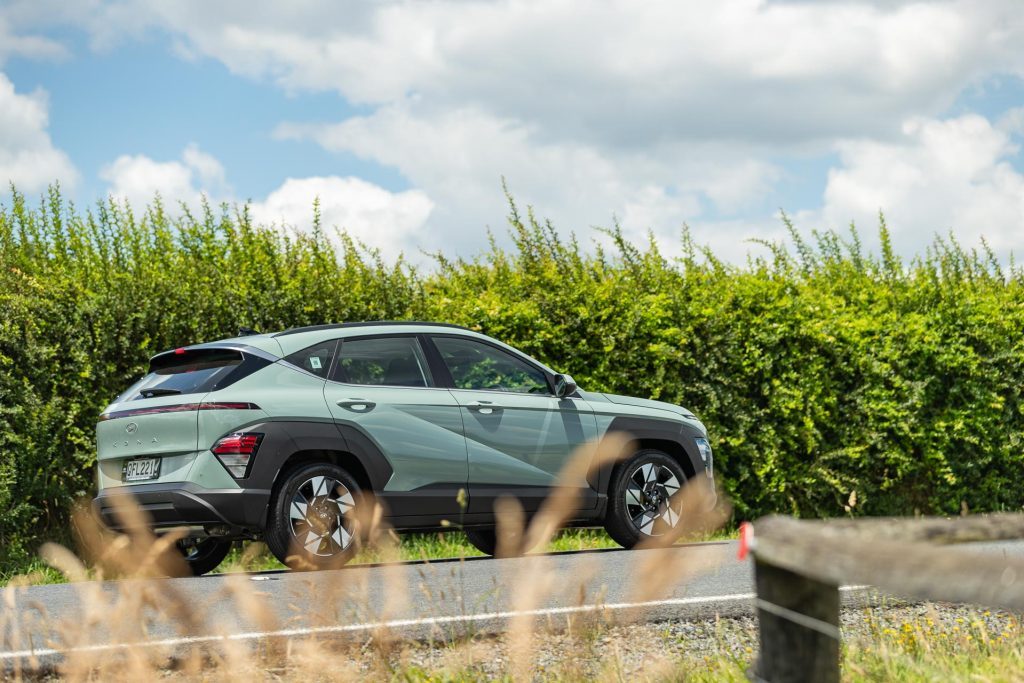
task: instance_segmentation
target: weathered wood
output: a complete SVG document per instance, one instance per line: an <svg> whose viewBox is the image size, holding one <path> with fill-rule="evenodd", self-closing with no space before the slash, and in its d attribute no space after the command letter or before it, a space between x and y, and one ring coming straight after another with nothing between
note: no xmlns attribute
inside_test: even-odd
<svg viewBox="0 0 1024 683"><path fill-rule="evenodd" d="M947 518L941 517L875 517L834 519L809 522L824 529L840 532L847 538L863 538L875 540L910 541L926 542L934 544L954 544L978 541L1014 540L1024 538L1024 514L1013 513L971 515ZM761 528L779 516L768 516L757 521L756 527Z"/></svg>
<svg viewBox="0 0 1024 683"><path fill-rule="evenodd" d="M756 522L754 554L757 561L776 566L830 584L866 584L902 596L926 600L961 602L1024 610L1024 559L963 548L951 549L924 543L893 539L906 538L992 540L998 538L1019 538L1024 534L1008 535L1018 520L1009 520L1007 515L991 515L982 523L980 517L951 520L908 520L896 525L898 533L888 533L882 538L858 528L859 524L846 522L842 524L803 521L782 517L766 517ZM866 527L883 528L873 521ZM969 531L956 531L958 523Z"/></svg>
<svg viewBox="0 0 1024 683"><path fill-rule="evenodd" d="M758 560L754 564L760 638L760 653L755 673L758 678L773 683L791 683L814 682L831 683L839 681L839 619L840 601L837 587Z"/></svg>

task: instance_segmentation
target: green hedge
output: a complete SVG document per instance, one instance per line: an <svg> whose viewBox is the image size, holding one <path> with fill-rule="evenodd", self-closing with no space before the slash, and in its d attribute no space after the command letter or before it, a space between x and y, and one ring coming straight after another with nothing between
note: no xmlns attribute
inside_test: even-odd
<svg viewBox="0 0 1024 683"><path fill-rule="evenodd" d="M108 201L84 213L64 203L55 188L34 207L15 191L0 213L0 570L24 563L41 539L62 535L73 500L90 493L94 477L94 419L106 403L143 371L150 355L169 347L232 336L241 325L267 330L321 322L373 319L429 319L463 324L496 336L574 375L583 388L657 398L688 406L703 418L711 432L721 479L742 519L776 511L811 516L842 514L856 491L856 514L958 513L964 503L973 510L1014 509L1024 503L1021 388L1024 384L1024 273L1003 269L987 249L966 250L950 240L937 240L923 256L904 264L892 255L884 222L879 228L883 247L877 256L864 253L855 234L817 233L807 242L792 229L790 245L765 244L764 255L740 267L723 263L687 239L682 258L666 258L653 243L635 246L611 229L604 250L559 239L555 231L510 207L511 249L493 248L471 261L435 255L436 266L419 272L402 261L387 262L343 237L338 251L323 232L315 205L311 234L286 237L275 229L254 225L245 208L204 207L200 215L170 216L158 200L140 214Z"/></svg>

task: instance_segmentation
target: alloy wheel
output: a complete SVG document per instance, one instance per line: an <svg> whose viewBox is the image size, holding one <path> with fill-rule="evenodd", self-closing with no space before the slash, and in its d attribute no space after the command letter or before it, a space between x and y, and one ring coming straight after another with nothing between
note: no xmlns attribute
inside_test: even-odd
<svg viewBox="0 0 1024 683"><path fill-rule="evenodd" d="M674 473L665 465L647 462L639 464L629 476L624 494L626 511L632 523L641 534L648 536L661 536L677 526L681 517L682 501L672 499L682 484Z"/></svg>
<svg viewBox="0 0 1024 683"><path fill-rule="evenodd" d="M289 517L292 534L296 544L303 547L306 552L321 557L330 557L340 554L350 547L354 539L354 515L355 501L351 491L341 482L329 476L317 475L309 478L297 488L289 507Z"/></svg>

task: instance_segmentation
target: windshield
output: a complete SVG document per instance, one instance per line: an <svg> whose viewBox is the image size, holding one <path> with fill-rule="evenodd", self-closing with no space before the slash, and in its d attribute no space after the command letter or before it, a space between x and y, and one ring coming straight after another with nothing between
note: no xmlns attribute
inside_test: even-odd
<svg viewBox="0 0 1024 683"><path fill-rule="evenodd" d="M223 349L196 349L160 355L154 358L148 374L115 399L116 403L170 395L206 393L227 386L229 377L243 362L243 355L238 351Z"/></svg>

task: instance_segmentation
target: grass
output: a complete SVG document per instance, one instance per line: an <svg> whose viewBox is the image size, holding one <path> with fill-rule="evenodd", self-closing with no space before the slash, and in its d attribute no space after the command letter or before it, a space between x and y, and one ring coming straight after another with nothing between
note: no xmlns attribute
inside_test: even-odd
<svg viewBox="0 0 1024 683"><path fill-rule="evenodd" d="M485 555L470 544L463 533L458 530L432 533L408 533L400 536L397 553L397 561L435 560L453 558L481 557ZM578 529L567 529L557 533L547 545L546 552L564 552L599 549L619 548L620 546L601 529L582 528ZM217 572L282 570L286 568L260 543L245 542L241 548L235 548ZM383 561L380 551L374 548L363 548L349 564L375 564ZM730 531L719 531L711 534L704 534L688 542L698 542L733 539L737 533Z"/></svg>
<svg viewBox="0 0 1024 683"><path fill-rule="evenodd" d="M921 614L908 617L905 610L864 609L858 617L864 620L866 627L852 634L845 626L841 658L842 680L854 683L877 681L926 682L937 681L1024 681L1024 630L1017 615L980 608L960 607L944 610L941 616L936 606L916 607ZM681 657L676 670L686 671L685 680L702 682L721 681L746 681L756 645L756 634L751 633L750 645L741 654L720 652L706 657Z"/></svg>
<svg viewBox="0 0 1024 683"><path fill-rule="evenodd" d="M288 680L461 681L494 680L523 681L645 680L652 681L746 681L756 646L756 621L750 618L655 624L633 623L631 615L598 611L587 618L536 620L529 612L552 599L569 603L584 596L583 577L552 574L550 564L537 557L500 579L516 613L500 636L481 635L472 629L444 631L431 642L411 641L384 626L359 639L318 636L255 644L225 639L207 648L196 645L170 659L166 649L132 647L116 654L92 650L97 643L133 643L160 623L183 635L220 630L225 608L184 602L174 582L156 581L140 592L134 582L118 582L102 590L96 583L84 583L79 611L51 624L52 644L65 655L54 675L71 680ZM843 676L846 681L907 680L1019 681L1024 664L1024 635L1014 615L948 607L895 620L889 608L864 612L853 628L844 620ZM98 575L153 578L181 565L181 558L168 543L150 535L140 512L126 511L127 535L116 535L81 523L83 547L96 569L90 570L68 550L52 544L41 549L47 563L76 581ZM591 530L555 530L570 517L573 499L553 497L527 527L516 526L523 518L500 510L499 527L509 530L511 538L527 538L550 550L573 550L614 546L603 532ZM369 528L374 550L363 551L356 561L371 562L477 555L460 532L408 535L399 540L385 528ZM382 622L396 615L410 588L400 574L384 569L381 575L386 587L384 604L368 603L362 582L326 582L317 601L337 607L351 605ZM641 602L671 590L693 567L688 553L637 554L629 600ZM688 485L681 491L684 523L671 535L647 543L659 548L685 538L721 539L731 534L714 531L729 517L724 507L706 513L708 490ZM268 611L261 594L242 576L227 576L221 590L236 611L268 633L288 626L290 618ZM261 544L249 544L224 565L230 570L274 568ZM29 614L0 609L0 634L9 634ZM311 626L337 624L338 609L310 613ZM416 601L429 614L431 596ZM18 580L2 595L12 601ZM40 570L34 579L45 580L53 570ZM16 649L25 645L13 640L2 644ZM23 671L14 669L13 678L23 679Z"/></svg>
<svg viewBox="0 0 1024 683"><path fill-rule="evenodd" d="M397 548L397 561L436 560L440 559L478 557L484 555L470 544L463 533L458 530L432 533L411 533L401 535ZM255 572L287 569L266 548L263 543L246 541L236 546L215 573L222 573L244 571ZM563 552L620 547L602 529L581 528L564 530L556 534L547 545L547 552ZM0 573L0 587L7 585L15 576L28 577L28 582L35 585L63 583L67 581L65 575L37 558L27 567L16 573ZM384 561L381 552L376 548L363 548L349 564L372 564ZM736 531L718 531L701 535L691 542L728 540L736 537Z"/></svg>

